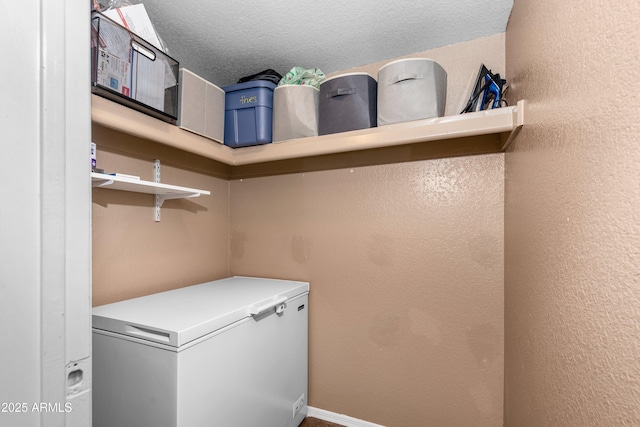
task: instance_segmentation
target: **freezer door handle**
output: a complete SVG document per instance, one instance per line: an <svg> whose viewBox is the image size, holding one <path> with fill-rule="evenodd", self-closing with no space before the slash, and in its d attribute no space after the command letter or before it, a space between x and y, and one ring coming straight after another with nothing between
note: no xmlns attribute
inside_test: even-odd
<svg viewBox="0 0 640 427"><path fill-rule="evenodd" d="M125 333L131 336L136 336L158 342L163 343L171 343L171 338L170 333L165 331L152 329L134 325L128 324L123 328Z"/></svg>
<svg viewBox="0 0 640 427"><path fill-rule="evenodd" d="M249 311L251 316L256 316L266 311L271 309L275 309L277 313L282 313L284 310L284 306L288 298L284 296L273 300L261 305L252 306Z"/></svg>

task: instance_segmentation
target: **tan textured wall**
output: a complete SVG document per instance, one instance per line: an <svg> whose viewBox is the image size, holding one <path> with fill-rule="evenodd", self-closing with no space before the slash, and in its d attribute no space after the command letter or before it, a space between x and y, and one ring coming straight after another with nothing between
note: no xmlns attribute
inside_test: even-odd
<svg viewBox="0 0 640 427"><path fill-rule="evenodd" d="M529 101L526 124L506 158L505 341L505 425L516 427L565 427L640 426L640 144L640 58L640 2L627 0L613 3L608 1L560 2L552 0L515 0L506 38L507 71L512 83L511 96Z"/></svg>
<svg viewBox="0 0 640 427"><path fill-rule="evenodd" d="M201 196L197 198L165 201L161 209L161 222L154 222L155 199L153 195L94 188L92 210L93 239L92 243L93 271L93 302L94 306L216 279L228 276L229 202L229 184L226 179L217 177L227 175L226 168L209 160L94 125L92 139L98 146L98 167L110 172L119 172L139 176L145 180L153 181L153 162L157 157L161 162L161 182L211 191L211 196Z"/></svg>
<svg viewBox="0 0 640 427"><path fill-rule="evenodd" d="M309 401L312 406L389 426L497 426L502 424L503 377L503 154L485 155L237 180L231 182L231 273L310 281L310 378Z"/></svg>
<svg viewBox="0 0 640 427"><path fill-rule="evenodd" d="M310 378L309 401L312 406L389 426L502 426L503 412L503 155L498 154L360 167L349 165L349 158L326 159L325 170L231 181L231 273L311 281L310 310ZM468 97L482 61L496 72L504 73L504 34L411 55L436 59L448 72L447 114L455 114ZM384 62L346 71L367 71L374 75ZM358 165L358 156L353 156L353 165Z"/></svg>

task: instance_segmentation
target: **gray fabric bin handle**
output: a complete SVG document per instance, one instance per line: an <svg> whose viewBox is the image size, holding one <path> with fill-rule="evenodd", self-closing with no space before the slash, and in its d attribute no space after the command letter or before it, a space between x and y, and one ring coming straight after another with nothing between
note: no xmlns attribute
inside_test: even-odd
<svg viewBox="0 0 640 427"><path fill-rule="evenodd" d="M410 74L400 74L388 80L388 86L393 85L402 81L411 80L416 80L423 79L423 75L421 74L414 73Z"/></svg>
<svg viewBox="0 0 640 427"><path fill-rule="evenodd" d="M339 88L335 90L330 92L326 93L326 98L330 98L334 97L339 96L354 94L356 93L356 88Z"/></svg>

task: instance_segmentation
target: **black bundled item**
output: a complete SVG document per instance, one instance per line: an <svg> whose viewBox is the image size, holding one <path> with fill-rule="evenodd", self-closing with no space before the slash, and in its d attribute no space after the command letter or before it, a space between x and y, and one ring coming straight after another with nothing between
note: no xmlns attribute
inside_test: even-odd
<svg viewBox="0 0 640 427"><path fill-rule="evenodd" d="M467 105L461 112L461 114L471 112L497 108L507 105L504 95L508 87L506 80L501 78L499 73L494 74L482 64L479 71L475 85ZM480 94L483 97L480 99Z"/></svg>
<svg viewBox="0 0 640 427"><path fill-rule="evenodd" d="M258 73L240 78L237 83L242 83L250 81L259 80L264 80L269 81L277 85L282 78L283 77L279 73L272 69L268 69Z"/></svg>

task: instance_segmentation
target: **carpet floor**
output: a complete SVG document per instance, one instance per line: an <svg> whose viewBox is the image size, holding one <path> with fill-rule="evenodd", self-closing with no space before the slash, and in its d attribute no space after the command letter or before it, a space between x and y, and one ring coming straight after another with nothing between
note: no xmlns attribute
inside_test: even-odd
<svg viewBox="0 0 640 427"><path fill-rule="evenodd" d="M299 427L344 427L344 426L326 421L311 417L307 417L302 423Z"/></svg>

